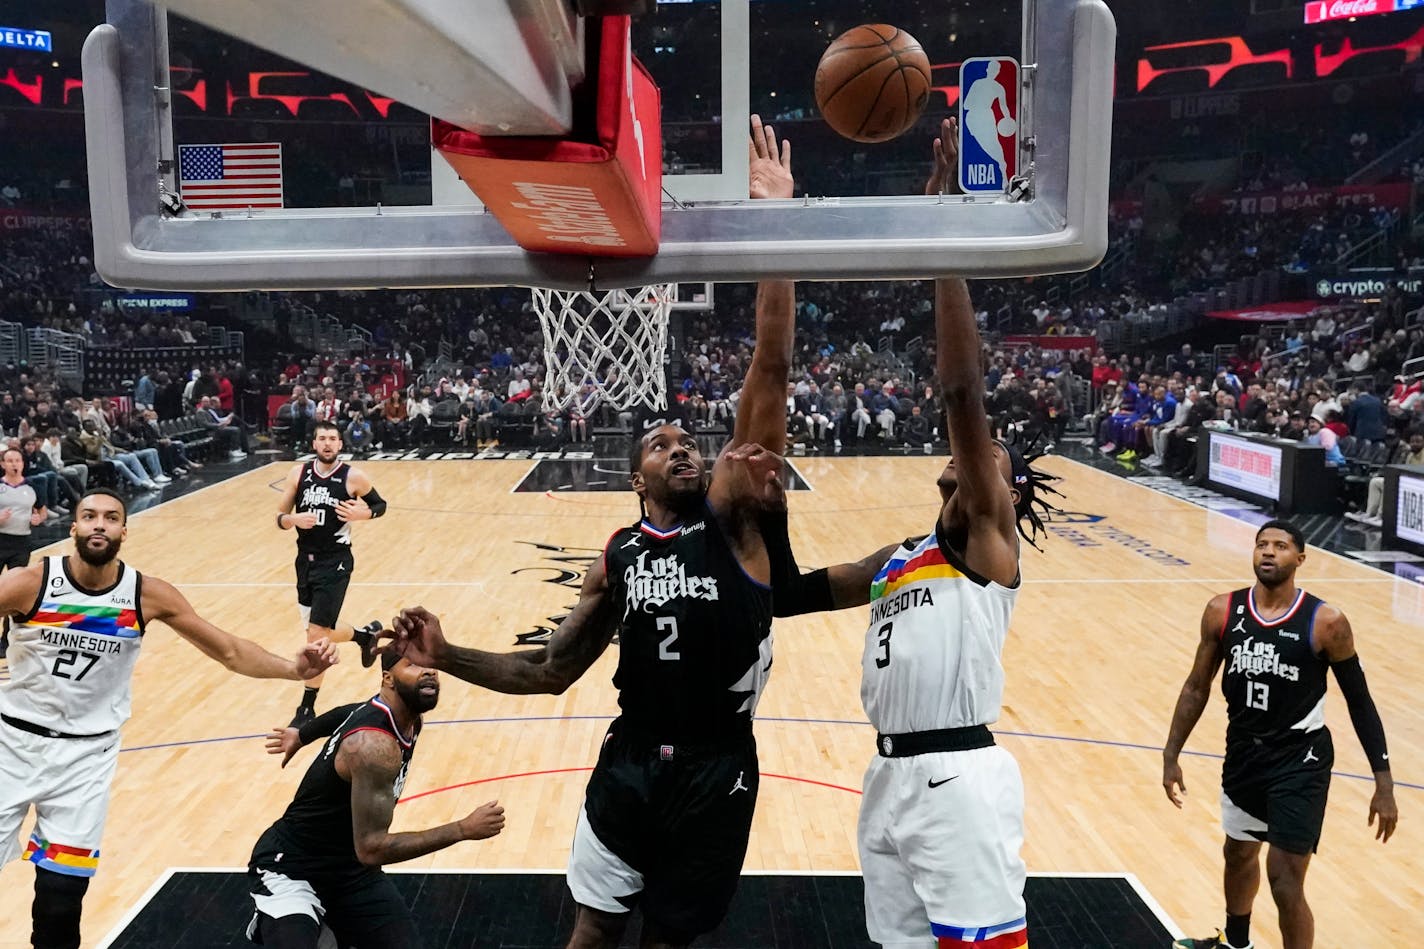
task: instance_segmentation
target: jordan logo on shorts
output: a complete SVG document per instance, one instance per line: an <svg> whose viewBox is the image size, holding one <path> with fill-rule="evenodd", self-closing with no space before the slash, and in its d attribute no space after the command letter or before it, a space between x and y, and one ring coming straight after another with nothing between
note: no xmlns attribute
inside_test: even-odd
<svg viewBox="0 0 1424 949"><path fill-rule="evenodd" d="M1308 749L1303 763L1309 763L1313 761L1320 761L1314 754L1313 747Z"/></svg>
<svg viewBox="0 0 1424 949"><path fill-rule="evenodd" d="M745 792L750 790L743 784L744 771L740 771L733 788L729 791L729 796L740 790Z"/></svg>

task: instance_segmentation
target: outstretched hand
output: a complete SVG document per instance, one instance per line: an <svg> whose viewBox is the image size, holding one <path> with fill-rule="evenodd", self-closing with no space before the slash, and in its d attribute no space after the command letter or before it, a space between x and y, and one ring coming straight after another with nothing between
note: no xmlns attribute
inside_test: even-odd
<svg viewBox="0 0 1424 949"><path fill-rule="evenodd" d="M280 765L283 769L301 746L299 730L293 727L274 728L268 735L265 745L267 753L273 755L283 755Z"/></svg>
<svg viewBox="0 0 1424 949"><path fill-rule="evenodd" d="M421 606L403 609L393 621L390 628L381 630L377 635L378 641L383 641L374 650L379 655L392 653L408 660L414 664L429 668L438 668L447 647L439 618Z"/></svg>
<svg viewBox="0 0 1424 949"><path fill-rule="evenodd" d="M313 678L321 674L339 661L336 646L329 638L324 637L306 644L296 657L295 664L299 679L305 680Z"/></svg>
<svg viewBox="0 0 1424 949"><path fill-rule="evenodd" d="M780 476L784 466L783 457L758 444L748 442L728 450L727 459L740 467L750 485L750 489L766 509L781 509L785 507L785 492Z"/></svg>
<svg viewBox="0 0 1424 949"><path fill-rule="evenodd" d="M950 117L942 120L939 135L933 142L934 167L925 189L925 194L933 196L943 194L959 194L960 190L957 171L959 159L958 132L957 118Z"/></svg>
<svg viewBox="0 0 1424 949"><path fill-rule="evenodd" d="M759 115L752 115L749 145L749 189L751 198L793 198L794 182L791 171L791 146L789 141L782 140L779 151L774 131L771 126L763 126Z"/></svg>

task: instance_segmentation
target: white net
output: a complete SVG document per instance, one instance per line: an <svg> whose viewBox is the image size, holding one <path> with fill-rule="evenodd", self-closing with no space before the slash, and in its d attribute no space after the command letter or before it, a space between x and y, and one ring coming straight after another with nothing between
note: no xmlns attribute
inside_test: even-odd
<svg viewBox="0 0 1424 949"><path fill-rule="evenodd" d="M601 292L532 289L533 304L543 326L546 379L543 394L544 411L561 411L578 406L586 416L596 405L606 402L618 410L644 406L654 409L666 408L665 356L668 336L668 317L676 295L676 284L656 284L633 289Z"/></svg>

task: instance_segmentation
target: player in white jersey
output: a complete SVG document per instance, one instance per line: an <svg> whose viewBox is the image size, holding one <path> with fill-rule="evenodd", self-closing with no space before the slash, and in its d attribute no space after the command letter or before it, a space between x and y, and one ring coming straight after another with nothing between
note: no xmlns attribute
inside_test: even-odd
<svg viewBox="0 0 1424 949"><path fill-rule="evenodd" d="M148 623L158 619L228 670L255 678L308 679L336 662L335 647L326 641L308 644L293 661L271 654L253 642L225 632L200 617L177 589L156 577L142 575L116 558L127 535L125 502L117 493L98 488L85 494L75 508L71 534L75 542L75 555L53 555L34 565L0 574L0 612L14 618L9 656L12 679L0 689L0 863L19 855L19 828L32 805L37 819L23 859L36 865L31 938L34 949L78 949L82 899L99 861L99 845L119 749L119 730L129 716L131 676Z"/></svg>
<svg viewBox="0 0 1424 949"><path fill-rule="evenodd" d="M981 345L966 284L949 278L935 282L938 368L952 457L937 480L943 505L929 535L888 546L860 561L800 575L791 556L784 514L784 495L775 484L762 531L774 553L773 590L777 617L868 604L872 607L862 661L862 702L877 734L877 754L866 771L858 835L869 936L883 946L1021 949L1027 945L1023 859L1023 786L1017 763L986 728L999 717L1004 678L1001 652L1019 585L1019 535L1033 539L1019 524L1026 518L1035 534L1041 524L1033 504L1047 505L1035 492L1051 489L1018 451L992 438L985 411ZM945 121L935 147L935 169L926 193L939 193L951 182L956 136L952 121Z"/></svg>

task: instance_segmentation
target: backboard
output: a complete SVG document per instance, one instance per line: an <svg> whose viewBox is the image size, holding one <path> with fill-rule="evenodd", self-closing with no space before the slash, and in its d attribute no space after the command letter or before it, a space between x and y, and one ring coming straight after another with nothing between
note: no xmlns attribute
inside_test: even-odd
<svg viewBox="0 0 1424 949"><path fill-rule="evenodd" d="M84 44L84 94L97 269L117 286L185 290L470 286L627 287L658 282L700 283L780 277L847 280L1042 274L1087 269L1104 253L1115 26L1102 0L916 0L697 0L660 3L656 13L633 24L634 51L661 88L665 196L662 246L656 257L620 260L525 253L429 148L428 114L486 133L557 134L573 121L570 91L583 77L583 25L562 0L490 0L473 19L467 0L373 0L354 18L343 0L169 1L166 12L142 0L108 0L107 20ZM917 126L888 144L862 145L837 137L817 115L811 84L819 55L838 33L864 22L888 22L916 36L933 64L931 100ZM920 196L932 137L941 117L958 113L960 63L987 57L1012 57L1016 122L1011 189L965 196ZM163 208L162 192L178 193L178 147L186 143L280 143L284 207L219 211ZM745 129L754 111L792 141L799 196L793 201L747 201Z"/></svg>

